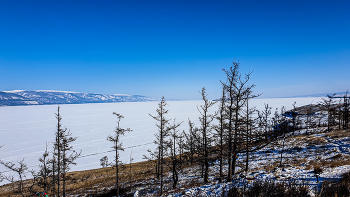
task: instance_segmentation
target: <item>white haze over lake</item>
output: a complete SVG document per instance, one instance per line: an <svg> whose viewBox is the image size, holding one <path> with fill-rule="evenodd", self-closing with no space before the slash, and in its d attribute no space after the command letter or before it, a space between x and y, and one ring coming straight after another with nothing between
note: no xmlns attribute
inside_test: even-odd
<svg viewBox="0 0 350 197"><path fill-rule="evenodd" d="M116 116L111 114L115 112L122 114L125 118L121 120L121 128L131 128L133 131L124 135L121 140L124 147L133 147L120 152L121 160L126 163L129 163L130 153L135 162L143 161L143 155L148 154L147 149L155 150L156 146L152 143L155 139L154 135L158 130L156 126L156 121L148 114L157 115L156 111L159 102L122 102L118 103L78 104L71 104L61 105L62 125L71 131L74 137L79 138L72 144L75 150L82 150L82 157L76 160L77 166L72 166L71 171L76 171L100 168L100 159L104 156L108 156L110 163L114 158L113 152L106 152L111 150L112 143L106 140L108 135L113 135L116 124ZM0 150L0 159L5 162L10 161L16 163L24 158L25 163L32 169L37 169L38 160L42 155L45 150L45 143L49 143L48 151L52 151L53 144L57 122L54 113L57 113L57 105L34 105L30 106L12 106L0 107L0 146L4 145ZM176 118L176 122L183 122L179 128L180 131L184 130L188 131L188 118L199 126L197 105L198 106L204 103L200 100L193 101L167 101L168 105L166 108L170 112L166 116L167 120ZM275 108L281 108L282 104L288 109L292 109L292 105L296 100L296 105L300 106L321 101L321 97L309 97L307 98L273 98L255 99L251 100L250 106L255 106L260 110L264 109L264 103L270 104L273 112ZM214 113L218 107L217 105L211 108L210 113ZM5 167L1 165L0 172L8 171ZM92 154L96 155L88 156Z"/></svg>

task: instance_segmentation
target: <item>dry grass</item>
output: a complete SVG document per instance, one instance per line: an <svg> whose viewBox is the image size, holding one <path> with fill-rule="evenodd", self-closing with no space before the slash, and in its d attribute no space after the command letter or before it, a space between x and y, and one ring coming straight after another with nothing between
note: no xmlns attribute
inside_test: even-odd
<svg viewBox="0 0 350 197"><path fill-rule="evenodd" d="M296 157L292 158L292 159L290 164L295 167L300 167L302 163L303 164L306 164L307 162L307 161L306 157L298 158L300 157Z"/></svg>
<svg viewBox="0 0 350 197"><path fill-rule="evenodd" d="M90 170L80 171L71 172L67 173L66 189L66 193L77 195L88 194L88 196L109 192L106 188L110 189L114 187L116 180L116 171L114 167L109 167L105 168L95 169ZM146 161L142 162L131 164L131 174L130 171L130 166L129 164L119 167L119 184L128 189L135 188L139 186L143 181L155 178L155 170L154 161ZM12 188L13 184L8 184L0 187L0 196L18 197L22 195L14 193ZM189 162L187 162L182 165L182 168L186 168L194 165L198 165L197 161L192 164ZM27 188L31 186L32 179L24 180L25 187ZM33 189L33 191L42 191L44 190L36 186ZM170 169L165 166L164 169L164 173L168 172ZM216 160L215 155L209 159L212 160ZM165 162L169 162L169 158L165 158ZM201 183L194 182L191 184L196 185ZM51 196L51 192L47 191L48 195ZM29 192L25 193L28 197ZM196 155L194 159L199 156Z"/></svg>
<svg viewBox="0 0 350 197"><path fill-rule="evenodd" d="M327 159L321 159L311 160L309 163L309 165L319 167L330 167L332 168L341 166L346 165L350 165L350 155L338 154L334 156Z"/></svg>
<svg viewBox="0 0 350 197"><path fill-rule="evenodd" d="M308 136L310 137L305 137L304 139L308 145L309 146L318 146L325 145L327 144L327 140L322 137Z"/></svg>
<svg viewBox="0 0 350 197"><path fill-rule="evenodd" d="M80 193L86 190L99 190L105 187L110 187L115 184L116 178L115 168L111 167L104 168L82 171L78 171L67 173L66 189L67 193L74 194ZM135 163L131 165L131 175L130 172L129 165L124 165L126 166L120 168L119 173L119 177L120 183L130 182L134 182L139 180L143 180L153 176L153 173L148 169L152 169L152 163L147 161L143 162ZM0 196L21 196L13 192L12 188L13 184L8 184L0 187ZM25 187L28 188L31 184L32 180L24 180ZM33 191L42 191L42 189L36 186L37 187L33 187ZM52 193L47 192L49 196ZM26 194L29 195L29 193Z"/></svg>
<svg viewBox="0 0 350 197"><path fill-rule="evenodd" d="M346 137L350 137L350 132L349 132L345 130L334 130L332 131L328 133L327 132L325 136L328 137L335 139Z"/></svg>

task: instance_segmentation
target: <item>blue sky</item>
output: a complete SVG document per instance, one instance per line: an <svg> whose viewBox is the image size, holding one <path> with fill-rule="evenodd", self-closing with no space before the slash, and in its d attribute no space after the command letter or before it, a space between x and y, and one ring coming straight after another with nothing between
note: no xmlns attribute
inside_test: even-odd
<svg viewBox="0 0 350 197"><path fill-rule="evenodd" d="M12 1L0 0L0 91L21 89L26 90L58 90L114 94L114 93L133 94L172 99L200 99L199 91L203 86L207 88L210 98L219 98L221 89L220 80L226 80L221 68L229 68L234 60L240 60L242 73L253 71L250 82L256 84L255 93L263 93L263 97L281 97L321 93L342 92L350 88L350 1L304 1L177 1L106 1L48 1L44 0Z"/></svg>

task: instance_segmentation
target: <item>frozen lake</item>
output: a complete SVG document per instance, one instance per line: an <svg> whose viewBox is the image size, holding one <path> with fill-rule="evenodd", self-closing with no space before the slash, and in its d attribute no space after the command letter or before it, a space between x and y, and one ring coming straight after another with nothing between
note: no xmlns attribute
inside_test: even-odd
<svg viewBox="0 0 350 197"><path fill-rule="evenodd" d="M127 133L122 138L123 146L127 147L124 152L121 152L121 160L128 164L131 151L134 162L142 161L143 155L147 154L147 148L152 150L156 147L152 143L155 139L154 135L157 131L156 122L149 114L156 115L156 110L158 107L158 102L122 102L120 103L78 104L73 104L61 105L62 125L71 131L74 137L79 138L72 144L75 150L82 150L82 157L77 160L77 166L72 166L71 171L77 171L91 169L100 168L100 164L99 160L104 156L108 156L110 163L114 157L113 152L107 152L111 150L112 143L106 140L108 135L113 135L116 124L116 116L111 114L114 112L120 113L125 117L121 122L121 127L125 128L129 127L134 131ZM39 162L38 160L42 155L45 150L45 146L46 142L50 143L48 149L52 150L57 121L54 114L57 112L57 105L44 105L34 106L14 106L0 107L0 146L5 145L0 150L0 159L6 162L11 160L15 163L25 157L25 163L31 168L35 169ZM179 129L188 131L188 118L199 126L198 118L199 114L197 107L203 103L200 99L193 101L167 101L169 113L165 118L172 119L176 118L177 122L184 121ZM292 104L296 101L298 106L310 104L311 102L314 104L321 100L321 97L311 97L307 98L275 98L253 99L250 105L262 110L265 102L273 108L273 112L276 107L280 108L283 104L288 109L292 109ZM211 113L217 110L217 106L211 107ZM0 166L0 172L8 171L2 166Z"/></svg>

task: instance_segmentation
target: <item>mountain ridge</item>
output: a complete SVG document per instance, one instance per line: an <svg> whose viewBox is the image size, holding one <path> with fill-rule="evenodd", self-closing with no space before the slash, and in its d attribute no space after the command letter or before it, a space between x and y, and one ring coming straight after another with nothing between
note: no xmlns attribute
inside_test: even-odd
<svg viewBox="0 0 350 197"><path fill-rule="evenodd" d="M28 91L26 90L14 90L12 91L0 91L0 106L12 106L35 105L39 105L62 104L72 104L95 103L103 103L126 102L133 102L156 101L160 99L150 98L145 96L139 95L115 94L86 93L69 91L45 90Z"/></svg>

